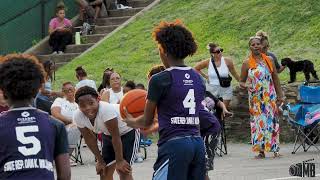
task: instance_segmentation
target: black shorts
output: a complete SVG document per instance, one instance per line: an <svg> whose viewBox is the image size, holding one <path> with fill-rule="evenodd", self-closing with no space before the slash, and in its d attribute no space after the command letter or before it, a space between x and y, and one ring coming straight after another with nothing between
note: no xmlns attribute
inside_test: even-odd
<svg viewBox="0 0 320 180"><path fill-rule="evenodd" d="M131 165L132 165L135 159L136 154L138 151L140 139L140 131L134 129L121 136L123 155L124 159ZM114 149L112 143L112 136L103 134L102 137L103 142L102 155L107 166L109 166L114 163L115 163L115 156Z"/></svg>
<svg viewBox="0 0 320 180"><path fill-rule="evenodd" d="M205 157L206 163L206 170L209 171L214 169L214 164L215 152L217 147L218 139L217 135L208 135L203 138L204 140L206 153Z"/></svg>

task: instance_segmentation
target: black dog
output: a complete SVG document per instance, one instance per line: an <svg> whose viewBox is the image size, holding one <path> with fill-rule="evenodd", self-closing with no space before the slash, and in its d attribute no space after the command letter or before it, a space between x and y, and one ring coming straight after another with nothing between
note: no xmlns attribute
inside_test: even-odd
<svg viewBox="0 0 320 180"><path fill-rule="evenodd" d="M320 80L319 79L314 68L314 64L309 60L294 61L289 58L285 58L281 60L281 64L282 66L286 66L289 68L290 72L290 81L287 83L290 83L295 82L296 78L296 73L300 71L301 71L304 73L306 81L309 82L310 78L310 72L314 78L318 80Z"/></svg>

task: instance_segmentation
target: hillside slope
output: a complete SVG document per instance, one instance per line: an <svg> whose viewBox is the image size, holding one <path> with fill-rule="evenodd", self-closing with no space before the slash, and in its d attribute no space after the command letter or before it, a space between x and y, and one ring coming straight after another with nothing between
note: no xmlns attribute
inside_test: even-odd
<svg viewBox="0 0 320 180"><path fill-rule="evenodd" d="M246 57L248 53L248 38L254 35L256 31L261 29L269 33L271 45L271 49L280 59L288 56L297 59L309 59L316 63L316 69L320 72L320 1L316 0L248 0L244 1L234 0L163 0L157 5L143 16L138 18L128 26L121 30L105 41L98 47L86 55L76 59L62 68L58 70L55 85L57 89L63 81L76 81L74 73L74 69L80 64L88 71L89 77L100 83L103 70L107 67L112 67L118 71L125 80L135 80L135 82L141 82L146 83L146 74L149 68L155 64L159 64L160 60L158 56L156 44L152 40L151 35L154 25L158 24L161 20L171 21L178 18L183 20L187 27L192 30L196 39L199 44L199 49L196 55L187 59L187 64L192 66L196 62L208 56L206 48L206 44L211 41L218 42L224 50L224 55L232 57L239 70L242 62ZM288 77L286 70L281 76L282 81L287 81ZM298 79L303 80L301 74Z"/></svg>

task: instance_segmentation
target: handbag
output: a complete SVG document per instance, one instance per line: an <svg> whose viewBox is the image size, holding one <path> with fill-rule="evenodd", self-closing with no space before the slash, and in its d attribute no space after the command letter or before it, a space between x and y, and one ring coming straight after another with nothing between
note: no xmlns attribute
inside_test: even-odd
<svg viewBox="0 0 320 180"><path fill-rule="evenodd" d="M219 80L219 83L221 87L226 87L224 88L229 87L231 86L232 77L228 74L228 77L220 77L219 73L215 64L214 61L213 57L211 57L211 61L215 70L216 73Z"/></svg>

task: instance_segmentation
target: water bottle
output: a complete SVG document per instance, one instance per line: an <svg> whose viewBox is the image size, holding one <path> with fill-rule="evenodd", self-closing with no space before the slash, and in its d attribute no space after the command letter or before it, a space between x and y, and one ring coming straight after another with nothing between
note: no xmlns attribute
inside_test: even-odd
<svg viewBox="0 0 320 180"><path fill-rule="evenodd" d="M80 45L81 43L81 41L80 32L76 32L75 37L75 43L76 45Z"/></svg>

